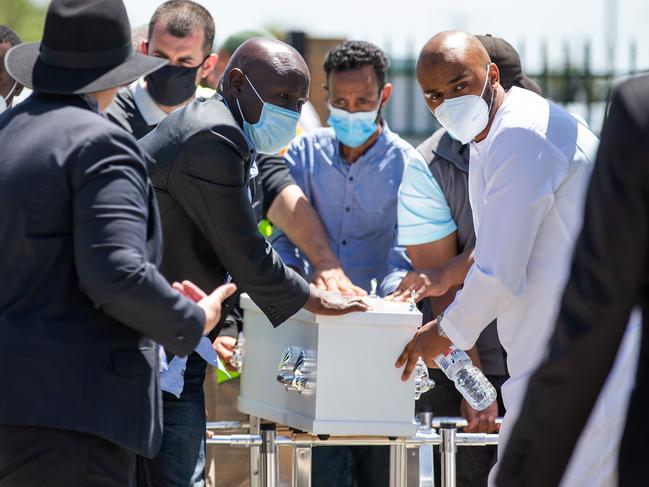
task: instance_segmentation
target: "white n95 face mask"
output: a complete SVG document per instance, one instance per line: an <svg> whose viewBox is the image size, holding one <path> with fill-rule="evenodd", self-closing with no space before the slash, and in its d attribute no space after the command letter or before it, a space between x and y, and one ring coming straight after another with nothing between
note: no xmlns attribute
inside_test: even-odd
<svg viewBox="0 0 649 487"><path fill-rule="evenodd" d="M443 128L448 132L450 136L458 140L463 144L466 144L472 140L486 128L489 119L489 115L493 101L493 90L489 107L483 97L489 78L490 63L487 67L487 75L480 95L466 95L446 100L434 111L434 115Z"/></svg>
<svg viewBox="0 0 649 487"><path fill-rule="evenodd" d="M1 95L0 96L0 113L4 112L8 107L6 99L10 98L14 92L18 82L14 82L14 84L11 89L9 93L5 97Z"/></svg>

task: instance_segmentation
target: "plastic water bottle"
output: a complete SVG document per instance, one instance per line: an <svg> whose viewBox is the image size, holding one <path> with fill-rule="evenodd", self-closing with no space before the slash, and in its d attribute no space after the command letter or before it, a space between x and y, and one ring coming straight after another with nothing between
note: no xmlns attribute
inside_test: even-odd
<svg viewBox="0 0 649 487"><path fill-rule="evenodd" d="M497 399L497 392L493 386L479 369L473 365L471 359L465 351L451 345L446 351L435 358L435 362L450 380L454 382L457 389L472 408L478 411L482 411L491 405Z"/></svg>

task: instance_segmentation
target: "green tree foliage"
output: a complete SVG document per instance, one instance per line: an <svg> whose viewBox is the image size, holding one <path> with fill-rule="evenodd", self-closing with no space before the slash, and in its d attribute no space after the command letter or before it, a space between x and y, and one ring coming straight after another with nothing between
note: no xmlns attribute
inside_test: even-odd
<svg viewBox="0 0 649 487"><path fill-rule="evenodd" d="M21 37L24 42L35 41L39 41L42 36L44 20L47 7L47 2L30 0L0 0L0 24L5 25L11 28Z"/></svg>

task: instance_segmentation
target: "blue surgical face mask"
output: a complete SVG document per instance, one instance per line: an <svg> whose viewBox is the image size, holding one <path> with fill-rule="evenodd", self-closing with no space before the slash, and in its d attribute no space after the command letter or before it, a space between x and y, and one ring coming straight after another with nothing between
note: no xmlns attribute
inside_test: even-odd
<svg viewBox="0 0 649 487"><path fill-rule="evenodd" d="M376 131L378 127L377 122L378 113L381 106L381 99L378 104L375 110L368 112L359 112L351 113L342 109L337 108L328 103L328 107L330 112L327 122L334 130L337 138L344 145L353 148L359 147L367 141Z"/></svg>
<svg viewBox="0 0 649 487"><path fill-rule="evenodd" d="M258 98L262 101L263 105L262 111L259 120L255 124L251 124L246 121L241 109L238 98L237 103L243 122L243 128L244 132L252 142L257 152L265 154L274 154L278 152L290 142L295 137L297 125L300 117L299 113L264 101L261 97L248 77L244 74Z"/></svg>

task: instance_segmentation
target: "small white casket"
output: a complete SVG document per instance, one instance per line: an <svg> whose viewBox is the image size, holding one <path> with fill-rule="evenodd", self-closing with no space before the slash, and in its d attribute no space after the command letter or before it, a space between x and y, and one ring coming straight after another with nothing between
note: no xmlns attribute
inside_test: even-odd
<svg viewBox="0 0 649 487"><path fill-rule="evenodd" d="M244 311L244 327L243 368L238 406L242 412L314 434L350 435L409 436L417 431L414 424L415 392L427 386L427 374L420 369L406 383L400 380L402 369L395 368L394 363L405 346L421 324L422 314L407 303L394 303L376 299L368 299L374 311L358 312L336 317L318 315L302 310L275 329L247 294L241 296L241 306Z"/></svg>

